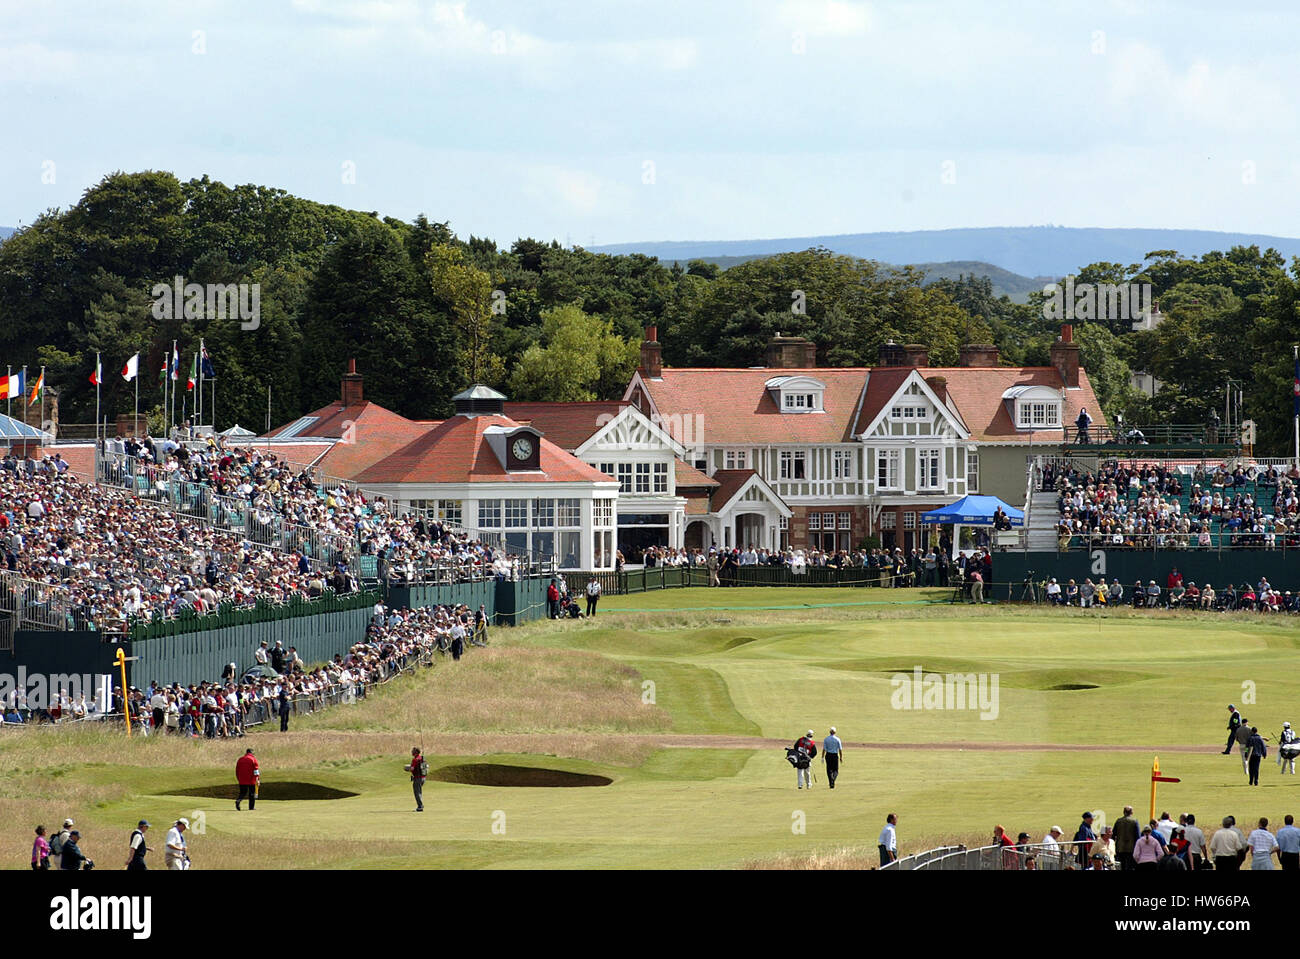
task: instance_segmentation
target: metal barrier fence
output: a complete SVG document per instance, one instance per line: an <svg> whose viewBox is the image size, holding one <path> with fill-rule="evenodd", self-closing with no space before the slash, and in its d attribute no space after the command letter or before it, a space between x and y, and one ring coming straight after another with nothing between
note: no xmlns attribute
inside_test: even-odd
<svg viewBox="0 0 1300 959"><path fill-rule="evenodd" d="M24 629L41 630L65 630L77 628L74 611L64 592L64 587L22 577L12 571L0 570L0 610L9 614L14 630Z"/></svg>
<svg viewBox="0 0 1300 959"><path fill-rule="evenodd" d="M936 870L947 871L1061 871L1082 869L1076 858L1076 846L1064 842L1058 845L1028 844L1021 846L988 846L969 849L962 847L943 847L897 861L881 868L903 871Z"/></svg>

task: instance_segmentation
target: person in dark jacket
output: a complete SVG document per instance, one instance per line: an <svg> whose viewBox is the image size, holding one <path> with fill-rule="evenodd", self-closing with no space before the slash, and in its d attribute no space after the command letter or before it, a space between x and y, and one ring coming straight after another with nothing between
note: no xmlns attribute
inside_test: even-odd
<svg viewBox="0 0 1300 959"><path fill-rule="evenodd" d="M1076 861L1082 869L1088 865L1088 853L1097 837L1092 828L1093 816L1091 812L1086 811L1082 814L1081 823L1073 840L1076 845Z"/></svg>
<svg viewBox="0 0 1300 959"><path fill-rule="evenodd" d="M1241 723L1242 719L1240 713L1233 704L1229 704L1228 709L1230 712L1230 720L1227 728L1229 733L1225 749L1222 754L1227 755L1231 754L1233 745L1236 741L1237 737L1237 730Z"/></svg>
<svg viewBox="0 0 1300 959"><path fill-rule="evenodd" d="M288 693L287 687L282 687L279 694L278 701L278 712L280 719L280 731L288 731L291 708L291 702Z"/></svg>
<svg viewBox="0 0 1300 959"><path fill-rule="evenodd" d="M1248 755L1249 769L1249 785L1258 785L1261 761L1267 754L1265 744L1256 727L1250 727L1250 735L1246 746Z"/></svg>
<svg viewBox="0 0 1300 959"><path fill-rule="evenodd" d="M126 869L130 871L147 871L145 860L148 850L145 834L151 826L147 820L140 820L137 829L132 832L129 842L129 854Z"/></svg>
<svg viewBox="0 0 1300 959"><path fill-rule="evenodd" d="M79 831L72 830L62 846L60 869L74 871L82 869L83 863L89 863L89 861L79 846Z"/></svg>

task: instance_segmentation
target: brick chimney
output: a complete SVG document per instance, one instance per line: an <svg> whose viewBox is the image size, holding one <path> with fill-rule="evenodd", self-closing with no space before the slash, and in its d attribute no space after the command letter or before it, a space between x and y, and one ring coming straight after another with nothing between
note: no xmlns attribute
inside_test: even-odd
<svg viewBox="0 0 1300 959"><path fill-rule="evenodd" d="M778 332L769 342L766 349L766 366L770 368L786 369L811 368L816 367L816 345L806 338L794 336L784 336Z"/></svg>
<svg viewBox="0 0 1300 959"><path fill-rule="evenodd" d="M926 383L934 392L941 402L947 402L947 378L940 376L932 376L926 378Z"/></svg>
<svg viewBox="0 0 1300 959"><path fill-rule="evenodd" d="M347 373L342 377L341 392L341 401L345 408L363 405L364 400L363 393L363 376L356 371L356 359L349 359Z"/></svg>
<svg viewBox="0 0 1300 959"><path fill-rule="evenodd" d="M903 347L904 355L904 360L903 365L907 366L924 368L929 366L929 351L927 346L920 344L908 344Z"/></svg>
<svg viewBox="0 0 1300 959"><path fill-rule="evenodd" d="M640 357L640 369L644 376L653 379L662 379L662 348L657 339L657 326L652 326L645 327L645 341L641 344Z"/></svg>
<svg viewBox="0 0 1300 959"><path fill-rule="evenodd" d="M1052 365L1058 370L1067 388L1078 388L1080 363L1079 358L1079 346L1073 342L1072 325L1064 324L1061 330L1061 336L1050 346L1050 356Z"/></svg>
<svg viewBox="0 0 1300 959"><path fill-rule="evenodd" d="M896 344L891 340L884 344L880 348L879 365L887 367L900 366L904 365L905 352L903 346Z"/></svg>
<svg viewBox="0 0 1300 959"><path fill-rule="evenodd" d="M960 347L958 366L963 367L997 367L999 363L999 353L996 346L989 344L968 344Z"/></svg>

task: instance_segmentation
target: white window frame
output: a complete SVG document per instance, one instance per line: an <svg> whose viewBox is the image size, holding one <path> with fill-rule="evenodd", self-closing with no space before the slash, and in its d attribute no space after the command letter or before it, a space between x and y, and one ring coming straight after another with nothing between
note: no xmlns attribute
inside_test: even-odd
<svg viewBox="0 0 1300 959"><path fill-rule="evenodd" d="M1016 404L1017 412L1017 428L1046 429L1060 426L1060 417L1061 405L1060 401L1042 400L1018 400Z"/></svg>
<svg viewBox="0 0 1300 959"><path fill-rule="evenodd" d="M853 480L853 469L854 451L847 449L834 449L832 457L832 478L838 480Z"/></svg>
<svg viewBox="0 0 1300 959"><path fill-rule="evenodd" d="M880 529L891 531L896 530L897 526L897 513L892 510L888 510L881 513L880 518Z"/></svg>
<svg viewBox="0 0 1300 959"><path fill-rule="evenodd" d="M664 463L654 463L652 475L652 492L661 494L668 492L668 464Z"/></svg>
<svg viewBox="0 0 1300 959"><path fill-rule="evenodd" d="M648 494L651 490L651 464L647 462L637 462L635 465L635 482L634 491L638 494Z"/></svg>
<svg viewBox="0 0 1300 959"><path fill-rule="evenodd" d="M806 450L781 450L778 457L779 467L779 479L786 481L799 481L808 479ZM796 464L800 467L796 470ZM798 473L803 475L794 475Z"/></svg>
<svg viewBox="0 0 1300 959"><path fill-rule="evenodd" d="M734 450L729 449L724 451L723 457L724 461L723 468L728 470L743 469L749 468L749 449Z"/></svg>
<svg viewBox="0 0 1300 959"><path fill-rule="evenodd" d="M917 490L938 490L943 488L944 483L943 460L943 448L924 448L917 451L918 474Z"/></svg>
<svg viewBox="0 0 1300 959"><path fill-rule="evenodd" d="M898 449L877 449L876 454L876 474L877 488L883 490L897 490L903 488L902 465L902 451ZM882 481L882 466L884 477Z"/></svg>
<svg viewBox="0 0 1300 959"><path fill-rule="evenodd" d="M968 450L966 453L966 491L968 494L973 493L977 493L979 489L979 453Z"/></svg>
<svg viewBox="0 0 1300 959"><path fill-rule="evenodd" d="M808 531L821 531L821 513L817 511L808 512Z"/></svg>

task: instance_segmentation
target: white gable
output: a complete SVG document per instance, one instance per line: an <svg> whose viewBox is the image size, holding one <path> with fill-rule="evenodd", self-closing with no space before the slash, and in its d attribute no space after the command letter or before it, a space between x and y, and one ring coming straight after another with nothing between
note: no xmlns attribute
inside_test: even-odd
<svg viewBox="0 0 1300 959"><path fill-rule="evenodd" d="M913 370L884 405L874 419L859 435L863 437L949 436L966 439L971 435L962 421L941 401L919 372Z"/></svg>
<svg viewBox="0 0 1300 959"><path fill-rule="evenodd" d="M574 451L576 456L588 456L599 451L658 451L669 452L675 457L685 456L685 447L672 436L674 423L657 423L657 417L653 420L648 418L633 406L628 406L602 423L598 420L598 430Z"/></svg>

